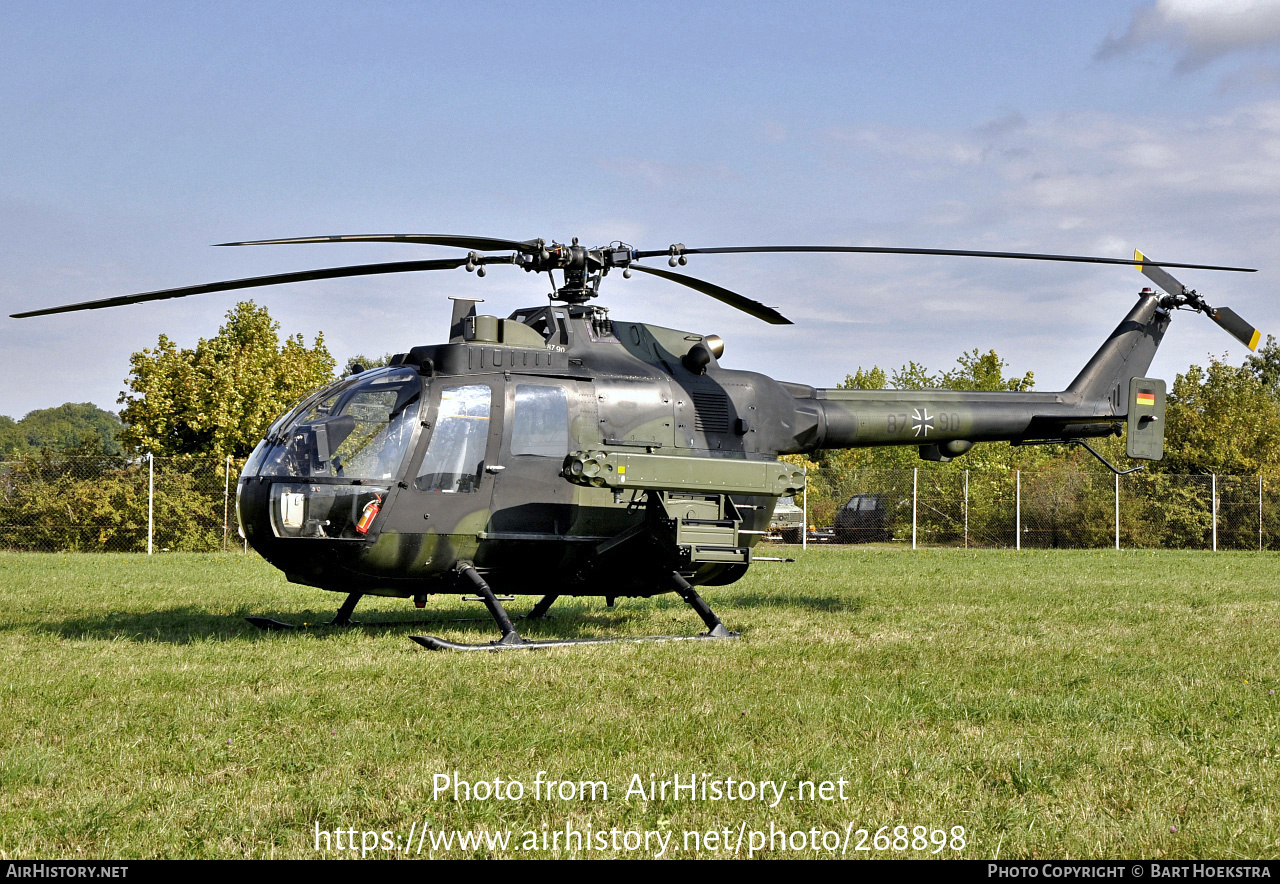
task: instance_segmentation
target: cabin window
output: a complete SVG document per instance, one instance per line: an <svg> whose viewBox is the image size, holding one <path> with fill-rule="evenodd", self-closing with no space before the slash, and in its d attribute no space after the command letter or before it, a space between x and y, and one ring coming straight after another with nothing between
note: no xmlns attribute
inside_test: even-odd
<svg viewBox="0 0 1280 884"><path fill-rule="evenodd" d="M564 388L558 387L520 384L516 386L514 414L512 424L511 451L512 455L533 455L562 458L569 453L569 427L567 394Z"/></svg>
<svg viewBox="0 0 1280 884"><path fill-rule="evenodd" d="M429 444L415 481L417 490L444 492L470 492L478 488L486 450L490 424L491 391L488 385L468 385L443 388Z"/></svg>

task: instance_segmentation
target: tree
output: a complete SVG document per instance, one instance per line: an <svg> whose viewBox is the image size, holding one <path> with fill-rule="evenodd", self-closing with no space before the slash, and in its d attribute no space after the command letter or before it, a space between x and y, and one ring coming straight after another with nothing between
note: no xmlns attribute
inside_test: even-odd
<svg viewBox="0 0 1280 884"><path fill-rule="evenodd" d="M388 365L393 357L393 353L387 353L380 357L370 357L363 354L357 354L346 360L341 375L342 379L356 373L354 369L358 366L363 370L367 370Z"/></svg>
<svg viewBox="0 0 1280 884"><path fill-rule="evenodd" d="M1273 335L1268 335L1264 346L1246 358L1246 366L1268 390L1273 397L1280 398L1280 346Z"/></svg>
<svg viewBox="0 0 1280 884"><path fill-rule="evenodd" d="M119 455L123 450L116 439L123 426L114 413L101 409L91 403L66 403L57 407L31 411L22 419L15 422L10 417L0 416L0 458L21 456L30 452L48 451L65 453Z"/></svg>
<svg viewBox="0 0 1280 884"><path fill-rule="evenodd" d="M57 407L32 411L16 424L30 451L48 450L68 452L72 449L93 449L109 455L120 454L122 450L117 438L122 428L121 420L113 413L99 408L91 403L66 403Z"/></svg>
<svg viewBox="0 0 1280 884"><path fill-rule="evenodd" d="M14 420L7 416L0 415L0 459L21 454L26 448L25 438Z"/></svg>
<svg viewBox="0 0 1280 884"><path fill-rule="evenodd" d="M938 375L934 386L951 389L978 391L1003 391L1026 392L1034 389L1034 373L1030 371L1021 376L1004 377L1004 372L1008 365L993 349L982 355L977 348L957 358L958 367Z"/></svg>
<svg viewBox="0 0 1280 884"><path fill-rule="evenodd" d="M246 300L227 313L227 322L212 339L201 339L194 349L180 349L168 336L160 335L156 347L132 354L128 390L120 394L121 417L127 425L120 440L132 448L161 455L187 455L248 456L274 419L291 404L316 388L332 381L335 364L319 333L309 349L300 333L280 341L279 323L271 319L266 309Z"/></svg>
<svg viewBox="0 0 1280 884"><path fill-rule="evenodd" d="M1236 367L1213 358L1207 369L1197 365L1190 366L1185 374L1178 374L1168 399L1165 456L1160 468L1166 473L1209 473L1251 475L1280 464L1280 406L1265 378L1250 356L1247 365ZM1274 339L1269 339L1263 355L1275 350Z"/></svg>

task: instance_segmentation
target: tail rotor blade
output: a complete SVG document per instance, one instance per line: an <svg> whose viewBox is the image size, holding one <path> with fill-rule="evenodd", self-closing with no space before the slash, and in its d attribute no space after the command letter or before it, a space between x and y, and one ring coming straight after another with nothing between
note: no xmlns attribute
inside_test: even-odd
<svg viewBox="0 0 1280 884"><path fill-rule="evenodd" d="M1177 280L1160 266L1152 266L1140 251L1135 250L1134 262L1138 269L1161 289L1176 298L1185 299L1177 303L1184 303L1199 311L1203 312L1218 325L1246 346L1252 351L1256 350L1261 332L1228 307L1211 308L1200 295Z"/></svg>
<svg viewBox="0 0 1280 884"><path fill-rule="evenodd" d="M1225 307L1217 307L1207 311L1210 318L1222 328L1246 346L1252 351L1256 351L1261 332L1229 308Z"/></svg>

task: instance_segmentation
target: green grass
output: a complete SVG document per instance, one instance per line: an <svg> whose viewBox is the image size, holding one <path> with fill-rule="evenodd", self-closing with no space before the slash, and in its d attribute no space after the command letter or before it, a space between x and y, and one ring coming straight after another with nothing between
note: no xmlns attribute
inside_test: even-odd
<svg viewBox="0 0 1280 884"><path fill-rule="evenodd" d="M251 612L314 622L329 618L341 597L292 585L254 556L0 554L0 857L314 857L314 828L407 831L426 820L433 829L631 829L681 833L695 829L876 829L882 826L965 827L964 857L1280 857L1280 557L1246 553L822 550L800 553L797 565L760 564L742 582L704 594L741 640L611 645L502 654L430 653L407 640L415 631L480 642L496 635L488 623L277 634L259 633L241 619ZM848 780L846 801L778 803L622 800L632 773L765 780ZM696 634L702 623L673 596L646 601L561 601L531 636ZM610 783L609 801L456 802L432 797L433 775L456 771L468 779L595 779ZM356 616L413 617L407 601L366 599ZM428 613L482 616L480 604L432 599Z"/></svg>

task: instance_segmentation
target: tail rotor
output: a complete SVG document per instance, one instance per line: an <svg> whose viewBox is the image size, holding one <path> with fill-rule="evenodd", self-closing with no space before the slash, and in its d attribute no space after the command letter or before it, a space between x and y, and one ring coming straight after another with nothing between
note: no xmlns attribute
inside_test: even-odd
<svg viewBox="0 0 1280 884"><path fill-rule="evenodd" d="M1262 333L1228 307L1211 307L1200 294L1181 283L1161 266L1152 265L1144 254L1135 250L1134 261L1138 269L1173 300L1173 306L1182 307L1204 313L1218 325L1252 351L1256 349Z"/></svg>

